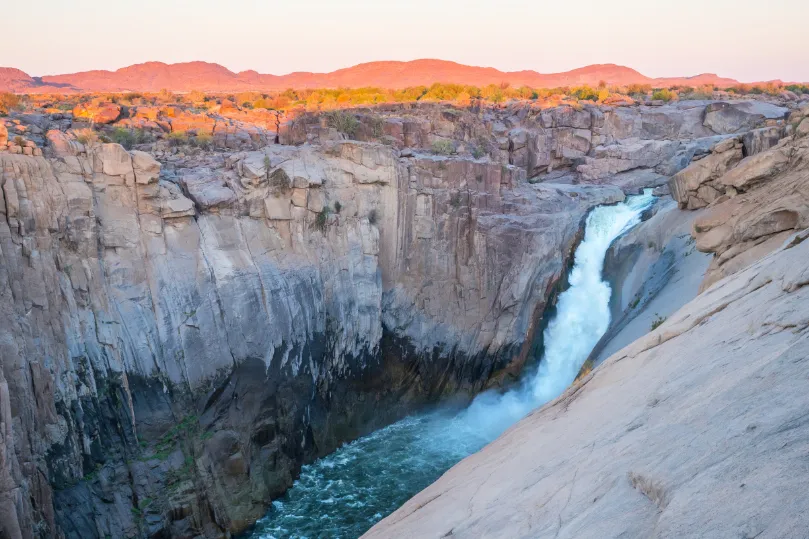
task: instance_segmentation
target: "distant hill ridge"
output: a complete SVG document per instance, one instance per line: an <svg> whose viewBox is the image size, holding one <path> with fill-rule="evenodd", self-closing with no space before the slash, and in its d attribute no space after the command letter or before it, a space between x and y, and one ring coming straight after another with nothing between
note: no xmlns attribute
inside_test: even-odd
<svg viewBox="0 0 809 539"><path fill-rule="evenodd" d="M33 77L15 68L0 68L0 90L22 93L115 91L157 91L164 89L179 92L198 90L213 92L260 90L269 91L290 88L378 87L394 89L431 84L438 82L482 86L509 82L512 86L551 87L585 85L597 85L601 80L612 85L647 84L657 86L717 84L728 85L739 84L736 80L712 74L702 74L690 77L650 78L629 67L612 64L592 65L561 73L543 74L530 70L505 72L489 67L476 67L443 60L423 59L408 62L384 61L365 63L328 73L297 72L284 75L261 74L253 70L235 73L218 64L200 61L171 64L151 62L124 67L115 71L97 70L68 74L38 77Z"/></svg>

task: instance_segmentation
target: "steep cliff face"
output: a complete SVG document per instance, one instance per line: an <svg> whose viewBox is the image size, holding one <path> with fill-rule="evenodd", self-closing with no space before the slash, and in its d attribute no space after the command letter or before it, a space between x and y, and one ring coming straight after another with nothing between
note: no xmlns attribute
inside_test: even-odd
<svg viewBox="0 0 809 539"><path fill-rule="evenodd" d="M659 107L561 107L540 111L524 107L490 111L461 111L439 106L358 115L357 140L349 141L323 118L303 116L280 133L290 145L264 146L274 132L175 113L168 121L156 110L130 110L122 125L211 132L217 151L181 151L160 140L144 152L85 141L63 115L23 117L7 125L13 137L0 152L0 295L0 533L13 537L212 536L243 529L264 513L269 501L289 487L301 464L427 403L510 382L531 357L544 314L561 280L587 211L596 205L621 201L625 193L657 184L750 126L777 122L784 109L756 102L709 110L707 102ZM452 143L451 156L432 151L440 140Z"/></svg>
<svg viewBox="0 0 809 539"><path fill-rule="evenodd" d="M519 371L553 283L558 280L584 214L591 206L624 198L619 189L528 185L519 169L495 164L428 156L400 159L394 149L344 141L319 148L275 147L172 164L171 181L160 179L161 165L149 155L112 144L85 145L62 133L50 132L50 158L0 153L4 219L0 222L3 380L0 384L3 466L4 532L15 538L64 533L68 537L217 534L221 529L240 530L262 514L271 498L289 486L300 464L332 450L338 444L442 396L478 390L502 372Z"/></svg>
<svg viewBox="0 0 809 539"><path fill-rule="evenodd" d="M357 114L358 124L353 135L362 140L383 142L397 148L418 148L429 149L438 144L447 151L476 156L484 156L525 169L528 176L538 181L580 181L586 183L609 183L636 192L642 187L664 185L668 177L688 166L693 159L707 155L711 147L725 139L767 125L770 131L782 131L787 108L760 101L684 101L658 106L563 105L551 108L534 108L526 103L493 110L454 109L438 103L376 107ZM280 139L287 144L300 144L307 141L330 140L342 137L334 123L322 115L312 114L296 118L283 128ZM766 137L757 137L757 143L766 142Z"/></svg>
<svg viewBox="0 0 809 539"><path fill-rule="evenodd" d="M792 112L789 123L775 138L759 130L728 138L670 180L671 191L682 209L702 209L695 213L660 207L658 213L613 245L606 270L623 278L613 300L616 314L627 316L652 307L671 293L694 294L706 268L699 295L627 345L636 319L616 330L603 354L611 353L601 366L584 375L557 400L536 411L477 454L467 458L367 533L371 537L784 537L801 536L807 528L805 445L807 439L805 365L809 352L809 274L805 262L809 254L809 201L807 197L809 108ZM666 273L691 271L689 282L670 287L678 278ZM709 261L685 248L690 247L713 255ZM621 258L638 264L628 272ZM722 121L743 123L735 113ZM671 297L662 303L671 306L683 298ZM691 223L691 238L683 229Z"/></svg>

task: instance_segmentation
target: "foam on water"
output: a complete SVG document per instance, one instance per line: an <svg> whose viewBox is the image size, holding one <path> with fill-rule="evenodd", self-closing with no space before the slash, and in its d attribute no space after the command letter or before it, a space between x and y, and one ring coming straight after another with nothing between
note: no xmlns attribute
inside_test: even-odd
<svg viewBox="0 0 809 539"><path fill-rule="evenodd" d="M277 500L248 536L256 539L307 538L356 538L433 481L454 464L482 447L532 410L557 397L572 383L591 350L608 328L610 289L601 276L605 254L612 241L638 223L642 213L654 200L649 191L643 195L630 197L622 204L595 208L588 216L583 240L576 250L568 288L559 296L556 315L544 332L545 351L537 369L526 376L517 387L504 393L488 392L480 395L461 412L444 410L407 418L346 445L315 463L303 467L300 478L281 500Z"/></svg>

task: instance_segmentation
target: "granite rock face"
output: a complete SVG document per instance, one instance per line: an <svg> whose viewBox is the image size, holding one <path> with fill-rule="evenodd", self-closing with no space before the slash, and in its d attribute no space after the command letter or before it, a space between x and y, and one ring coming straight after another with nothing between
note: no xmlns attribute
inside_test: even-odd
<svg viewBox="0 0 809 539"><path fill-rule="evenodd" d="M763 156L782 147L771 132L720 134L705 125L706 102L684 102L658 107L516 107L478 111L433 106L360 112L353 141L319 116L302 116L275 133L277 118L244 116L224 106L211 117L186 110L131 108L114 125L210 137L214 150L178 148L163 140L135 151L77 136L69 119L34 115L6 124L25 139L0 149L0 358L0 537L218 536L243 530L263 514L270 501L290 486L300 466L367 432L444 397L469 397L484 388L510 383L533 357L543 316L558 291L588 210L646 187L662 187L668 175L732 150L733 157L711 169L731 168L749 146ZM787 133L776 106L729 104ZM743 179L727 184L739 193L760 180ZM278 134L288 145L265 145ZM706 182L716 186L725 170Z"/></svg>
<svg viewBox="0 0 809 539"><path fill-rule="evenodd" d="M478 538L728 537L801 537L809 525L809 503L803 493L809 474L804 463L809 428L806 422L806 363L809 353L809 276L805 262L809 256L805 231L793 235L786 245L743 270L714 284L649 334L617 352L558 399L536 411L479 452L467 458L364 535L369 538L441 537Z"/></svg>
<svg viewBox="0 0 809 539"><path fill-rule="evenodd" d="M715 254L703 283L703 289L725 276L740 270L780 246L784 239L795 231L809 225L809 139L797 130L767 149L742 158L741 141L723 143L715 147L712 155L694 163L670 179L673 196L682 207L690 209L708 207L706 212L694 221L693 232L698 250ZM809 110L800 110L793 113L791 120L792 125L800 125Z"/></svg>
<svg viewBox="0 0 809 539"><path fill-rule="evenodd" d="M318 147L278 146L176 162L165 175L153 156L112 144L82 143L61 132L49 132L48 158L1 153L0 300L0 492L3 534L11 537L196 536L242 530L263 514L270 500L289 487L300 465L427 402L503 382L517 374L528 357L534 333L591 206L623 200L620 189L527 184L523 170L507 165L425 155L402 159L389 147L359 142L338 142Z"/></svg>
<svg viewBox="0 0 809 539"><path fill-rule="evenodd" d="M535 177L540 181L558 181L560 171L566 171L566 181L601 184L626 184L621 174L632 172L647 179L641 187L655 187L661 176L668 177L688 166L693 159L709 154L711 147L725 139L771 123L782 123L789 109L768 103L748 101L684 101L658 106L563 105L551 108L535 109L524 104L484 111L456 109L437 104L382 106L355 114L359 125L353 135L362 140L381 141L400 149L413 148L428 150L436 143L451 142L455 152L509 163L524 169L528 177ZM288 144L340 139L343 135L322 115L303 115L282 127L281 140ZM768 135L761 134L755 142L764 147ZM627 188L637 192L636 182L630 182Z"/></svg>

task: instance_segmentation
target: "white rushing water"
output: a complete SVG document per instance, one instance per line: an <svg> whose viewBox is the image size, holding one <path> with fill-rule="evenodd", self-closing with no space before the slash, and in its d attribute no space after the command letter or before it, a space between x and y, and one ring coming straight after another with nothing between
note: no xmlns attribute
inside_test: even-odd
<svg viewBox="0 0 809 539"><path fill-rule="evenodd" d="M611 242L641 221L641 214L655 200L648 191L643 195L629 197L624 203L596 208L588 215L584 238L576 250L568 288L559 296L556 315L544 331L545 351L537 369L526 375L519 386L505 393L489 392L479 395L469 407L459 412L440 411L408 418L344 446L331 455L303 468L300 478L282 499L276 502L249 536L264 539L328 537L354 539L436 479L451 466L492 440L532 410L557 397L572 383L595 345L607 330L610 322L610 287L601 279L604 259Z"/></svg>
<svg viewBox="0 0 809 539"><path fill-rule="evenodd" d="M556 315L550 322L544 332L544 354L535 373L525 377L519 387L503 394L485 393L478 396L463 414L468 422L477 426L493 438L532 410L557 397L572 383L592 350L607 330L610 322L610 287L602 278L603 263L608 248L615 239L640 222L641 214L655 200L648 189L644 195L629 197L623 204L597 207L588 215L584 238L574 254L574 265L569 276L569 287L558 298Z"/></svg>

